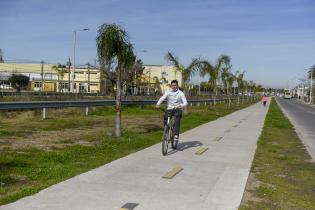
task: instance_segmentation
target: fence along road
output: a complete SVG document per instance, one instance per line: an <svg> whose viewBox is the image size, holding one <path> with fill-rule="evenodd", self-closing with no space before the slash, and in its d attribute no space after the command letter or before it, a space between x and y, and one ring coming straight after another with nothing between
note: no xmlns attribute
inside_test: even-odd
<svg viewBox="0 0 315 210"><path fill-rule="evenodd" d="M42 109L42 118L45 119L47 115L47 108L56 108L79 107L85 107L85 114L88 115L89 111L89 107L102 106L111 106L115 105L115 100L85 100L80 101L38 101L16 102L4 102L0 103L0 110L11 110L34 109ZM203 103L205 105L212 103L216 103L229 102L237 100L239 104L239 98L226 98L222 99L214 99L192 100L188 100L188 103L192 106L194 103L199 105ZM122 100L121 103L123 105L140 105L138 106L147 105L152 105L157 103L157 100ZM254 97L247 97L242 100L254 100Z"/></svg>
<svg viewBox="0 0 315 210"><path fill-rule="evenodd" d="M115 105L115 100L89 100L91 101L85 100L86 101L82 100L83 101L35 101L29 102L31 101L23 102L1 102L0 105L0 110L7 110L28 109L32 109L51 108L55 108L78 107L85 107L104 106L108 106ZM212 99L192 100L188 100L188 103L191 104L206 103L204 104L211 103L228 102L229 100L234 101L239 99L236 98L226 98L222 99ZM121 103L123 105L151 105L156 104L157 100L122 100ZM246 98L247 101L250 98Z"/></svg>

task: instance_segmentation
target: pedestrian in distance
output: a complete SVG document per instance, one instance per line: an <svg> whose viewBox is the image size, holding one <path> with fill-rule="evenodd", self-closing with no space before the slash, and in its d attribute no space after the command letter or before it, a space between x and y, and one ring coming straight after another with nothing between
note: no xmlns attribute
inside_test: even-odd
<svg viewBox="0 0 315 210"><path fill-rule="evenodd" d="M261 102L262 100L262 104L264 105L265 108L268 101L268 97L264 94L264 97L263 95Z"/></svg>

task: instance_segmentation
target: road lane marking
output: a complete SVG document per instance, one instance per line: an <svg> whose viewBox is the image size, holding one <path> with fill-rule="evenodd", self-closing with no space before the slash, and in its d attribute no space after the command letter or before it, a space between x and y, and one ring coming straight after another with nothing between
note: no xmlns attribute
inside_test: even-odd
<svg viewBox="0 0 315 210"><path fill-rule="evenodd" d="M178 166L176 167L175 167L164 175L162 178L169 179L171 179L175 176L180 172L184 169L183 168L179 166Z"/></svg>
<svg viewBox="0 0 315 210"><path fill-rule="evenodd" d="M194 154L198 155L202 155L204 152L208 150L208 147L205 147L200 149Z"/></svg>

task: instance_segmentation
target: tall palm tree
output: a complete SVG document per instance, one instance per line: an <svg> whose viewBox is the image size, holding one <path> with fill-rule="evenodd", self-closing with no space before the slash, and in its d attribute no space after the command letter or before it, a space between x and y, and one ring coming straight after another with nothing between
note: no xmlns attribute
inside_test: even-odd
<svg viewBox="0 0 315 210"><path fill-rule="evenodd" d="M309 75L308 75L309 78L311 78L311 75L312 75L312 79L314 79L315 78L315 65L313 65L309 68ZM312 74L311 74L312 73Z"/></svg>
<svg viewBox="0 0 315 210"><path fill-rule="evenodd" d="M236 80L236 76L232 73L229 73L227 77L227 90L228 92L226 93L231 94L233 91L233 85Z"/></svg>
<svg viewBox="0 0 315 210"><path fill-rule="evenodd" d="M243 78L244 78L245 71L244 70L241 74L239 71L236 71L236 79L238 86L238 93L241 93L239 92L243 93L244 82Z"/></svg>
<svg viewBox="0 0 315 210"><path fill-rule="evenodd" d="M99 27L98 31L98 35L96 39L97 45L97 51L100 64L102 69L114 71L116 74L116 125L115 133L117 137L121 136L122 132L121 127L121 74L124 69L129 68L134 64L135 60L135 56L133 52L133 47L129 40L129 37L127 33L121 26L114 24L104 24Z"/></svg>
<svg viewBox="0 0 315 210"><path fill-rule="evenodd" d="M213 65L209 62L205 60L200 61L201 67L200 72L201 76L209 75L209 82L210 86L217 97L219 88L220 80L220 76L224 84L222 85L226 85L226 78L232 66L230 64L230 57L226 55L221 55L217 60L215 64L216 65ZM223 75L222 73L223 70Z"/></svg>
<svg viewBox="0 0 315 210"><path fill-rule="evenodd" d="M192 59L191 63L189 65L185 67L183 64L179 63L179 59L172 53L171 52L167 52L166 56L165 54L165 59L169 61L175 68L175 72L177 71L181 73L182 75L182 84L184 91L186 87L188 83L188 82L193 75L195 73L199 70L200 64L200 63L199 59Z"/></svg>

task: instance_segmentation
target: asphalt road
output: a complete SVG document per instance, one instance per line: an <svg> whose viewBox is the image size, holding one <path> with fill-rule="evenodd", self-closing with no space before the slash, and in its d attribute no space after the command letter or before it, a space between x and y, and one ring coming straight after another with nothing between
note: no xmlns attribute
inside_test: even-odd
<svg viewBox="0 0 315 210"><path fill-rule="evenodd" d="M289 100L281 98L277 98L277 100L279 104L282 108L285 113L295 128L297 133L305 145L307 149L313 160L315 160L315 107L305 104L297 100L293 99Z"/></svg>

